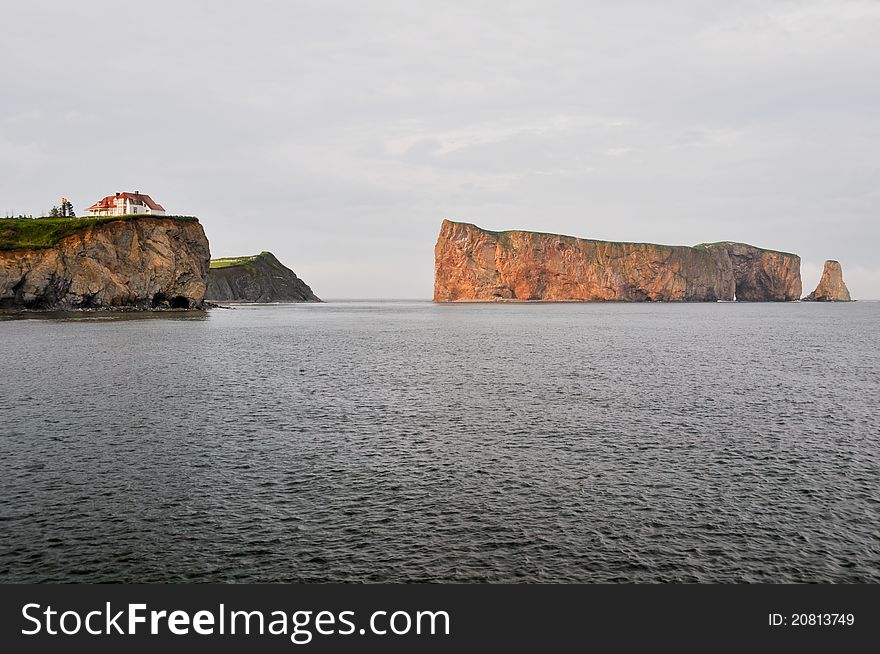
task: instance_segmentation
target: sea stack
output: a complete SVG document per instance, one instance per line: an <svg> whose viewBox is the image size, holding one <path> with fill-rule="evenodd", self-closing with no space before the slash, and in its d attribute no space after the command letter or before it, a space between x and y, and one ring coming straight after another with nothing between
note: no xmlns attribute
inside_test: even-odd
<svg viewBox="0 0 880 654"><path fill-rule="evenodd" d="M847 287L843 279L841 264L835 260L826 260L824 266L822 276L817 287L811 294L804 298L804 301L831 302L847 302L851 301L851 297Z"/></svg>
<svg viewBox="0 0 880 654"><path fill-rule="evenodd" d="M444 220L435 248L434 302L493 301L613 301L630 302L653 301L794 301L801 297L800 259L797 255L733 242L702 244L694 247L594 240L526 231L489 231L470 224Z"/></svg>
<svg viewBox="0 0 880 654"><path fill-rule="evenodd" d="M217 259L211 261L205 300L216 302L268 303L285 302L321 302L309 286L290 269L285 266L270 252L265 251L257 255Z"/></svg>

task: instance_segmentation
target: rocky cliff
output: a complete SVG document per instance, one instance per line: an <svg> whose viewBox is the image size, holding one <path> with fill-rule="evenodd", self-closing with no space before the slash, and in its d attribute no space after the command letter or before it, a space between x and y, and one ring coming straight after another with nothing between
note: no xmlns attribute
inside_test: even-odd
<svg viewBox="0 0 880 654"><path fill-rule="evenodd" d="M719 300L786 301L799 299L801 293L800 258L795 255L732 242L704 244L695 247L601 241L525 231L488 231L472 225L444 220L435 249L435 302L524 300L547 301L711 301Z"/></svg>
<svg viewBox="0 0 880 654"><path fill-rule="evenodd" d="M240 302L261 303L284 302L321 302L309 286L290 269L286 267L270 252L263 252L259 255L212 260L209 272L206 299L217 302Z"/></svg>
<svg viewBox="0 0 880 654"><path fill-rule="evenodd" d="M851 297L847 287L843 279L841 264L835 260L827 260L824 265L823 274L817 287L811 294L804 298L804 301L847 302L851 301Z"/></svg>
<svg viewBox="0 0 880 654"><path fill-rule="evenodd" d="M4 310L70 310L90 308L187 309L201 308L206 287L208 265L210 258L209 245L201 224L193 218L138 216L115 219L8 220L0 220L0 307Z"/></svg>

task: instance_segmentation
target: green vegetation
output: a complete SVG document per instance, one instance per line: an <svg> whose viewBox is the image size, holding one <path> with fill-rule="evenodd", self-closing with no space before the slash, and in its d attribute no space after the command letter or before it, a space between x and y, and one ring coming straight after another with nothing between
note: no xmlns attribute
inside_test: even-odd
<svg viewBox="0 0 880 654"><path fill-rule="evenodd" d="M565 239L573 241L579 241L602 244L607 243L626 245L646 246L665 249L676 247L689 247L687 246L674 246L644 242L608 241L578 237L567 235L534 231L530 230L519 230L515 229L511 230L497 231L485 229L471 223L459 222L450 220L451 223L469 226L481 231L492 235L499 240L500 243L506 247L509 245L509 235L517 233Z"/></svg>
<svg viewBox="0 0 880 654"><path fill-rule="evenodd" d="M66 198L62 198L62 202L60 206L53 206L48 215L43 217L58 218L72 218L76 216L72 203Z"/></svg>
<svg viewBox="0 0 880 654"><path fill-rule="evenodd" d="M796 257L798 255L788 252L755 246L748 244L730 241L720 241L722 242L703 243L693 246L694 249L705 250L709 250L715 248L724 248L738 245L750 247L766 252L771 252L780 254L786 256Z"/></svg>
<svg viewBox="0 0 880 654"><path fill-rule="evenodd" d="M729 241L725 241L723 242L705 243L701 243L693 246L694 249L707 250L720 247L725 247L729 246L734 243Z"/></svg>
<svg viewBox="0 0 880 654"><path fill-rule="evenodd" d="M466 225L492 235L505 247L510 247L509 236L514 233L534 234L540 236L561 238L596 243L612 243L622 245L646 246L660 249L681 248L690 248L707 251L714 248L720 248L738 245L746 245L763 251L776 253L786 256L799 256L792 253L729 241L710 243L704 243L693 246L682 246L668 245L645 242L607 241L577 237L526 230L515 230L497 231L485 229L470 223L455 221L448 221L454 224Z"/></svg>
<svg viewBox="0 0 880 654"><path fill-rule="evenodd" d="M217 269L243 265L254 260L255 256L246 256L242 257L234 257L214 259L210 260L210 269Z"/></svg>
<svg viewBox="0 0 880 654"><path fill-rule="evenodd" d="M119 216L94 216L75 218L52 217L32 219L0 218L0 250L35 249L52 247L64 238L84 229L103 223L151 218L163 218L181 221L199 221L193 216L153 216L149 214L135 214Z"/></svg>
<svg viewBox="0 0 880 654"><path fill-rule="evenodd" d="M257 255L244 256L238 257L232 257L212 259L210 263L210 269L218 269L239 266L245 266L246 268L250 268L249 264L250 264L268 253L264 251Z"/></svg>

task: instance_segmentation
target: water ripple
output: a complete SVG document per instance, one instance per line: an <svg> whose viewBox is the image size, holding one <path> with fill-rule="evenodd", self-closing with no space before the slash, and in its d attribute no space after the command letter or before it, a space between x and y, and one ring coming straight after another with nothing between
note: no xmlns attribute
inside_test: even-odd
<svg viewBox="0 0 880 654"><path fill-rule="evenodd" d="M747 582L880 582L880 411L880 354L876 347L880 304L435 306L428 303L334 303L220 310L201 320L0 320L0 581L159 582L168 581Z"/></svg>

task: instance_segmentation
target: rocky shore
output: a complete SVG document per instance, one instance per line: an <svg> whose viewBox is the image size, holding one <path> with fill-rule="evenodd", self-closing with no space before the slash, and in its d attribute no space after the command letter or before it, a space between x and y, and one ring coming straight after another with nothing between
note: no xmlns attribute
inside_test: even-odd
<svg viewBox="0 0 880 654"><path fill-rule="evenodd" d="M128 216L111 219L70 219L55 221L33 220L29 221L5 220L0 223L0 299L0 311L63 311L89 309L131 310L200 309L203 305L210 255L209 244L201 224L195 218L185 217Z"/></svg>

